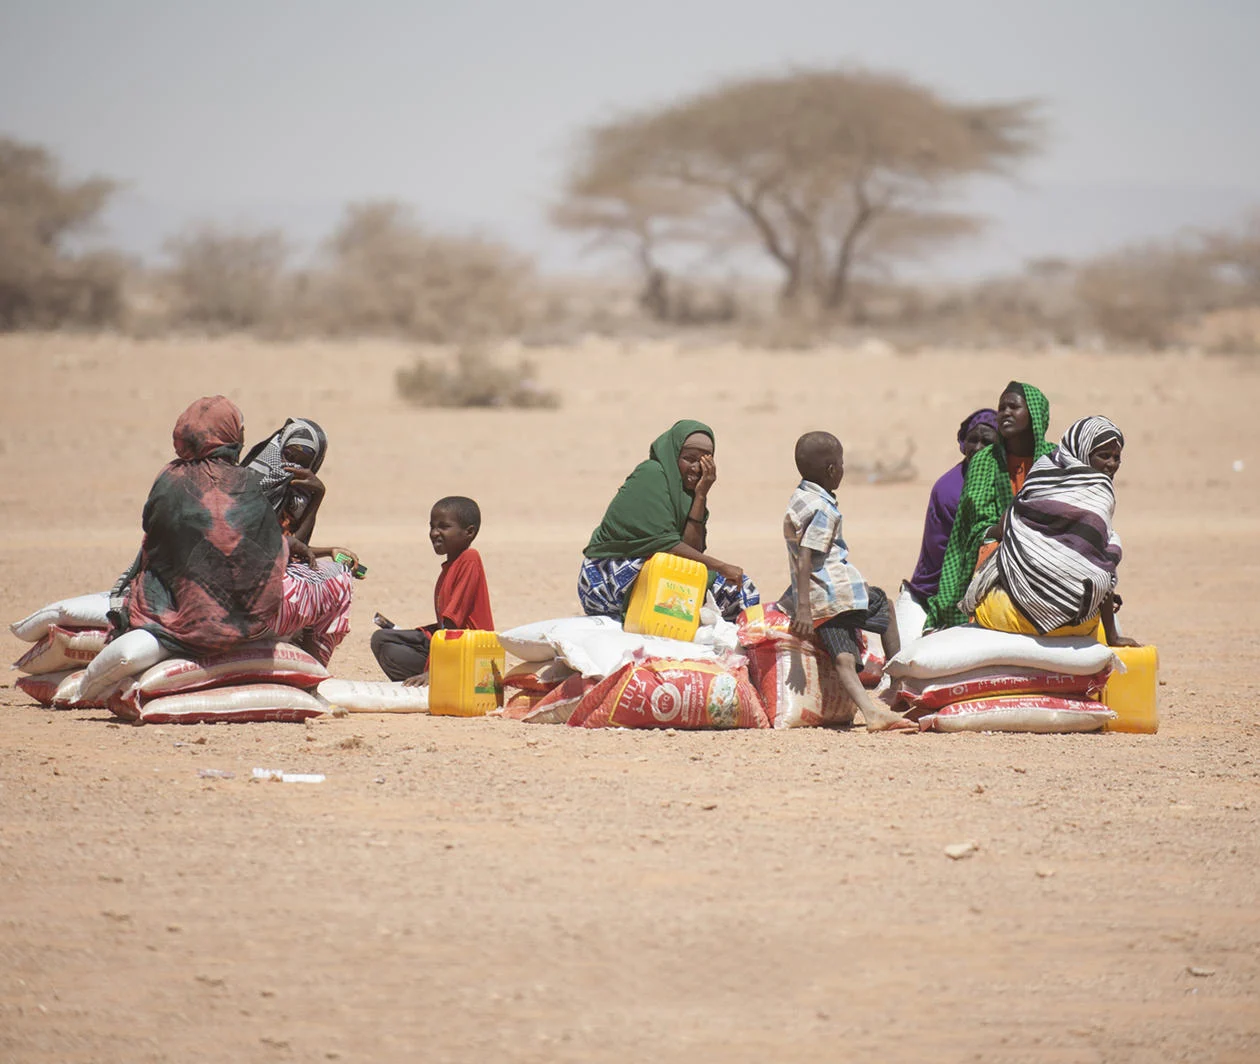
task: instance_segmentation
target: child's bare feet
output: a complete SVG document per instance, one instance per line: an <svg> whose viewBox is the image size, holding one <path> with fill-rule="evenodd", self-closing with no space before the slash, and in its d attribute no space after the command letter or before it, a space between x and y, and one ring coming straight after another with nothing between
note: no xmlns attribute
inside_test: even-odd
<svg viewBox="0 0 1260 1064"><path fill-rule="evenodd" d="M862 707L862 711L867 730L871 732L880 731L919 732L918 724L906 718L903 714L895 712L867 697L866 702Z"/></svg>

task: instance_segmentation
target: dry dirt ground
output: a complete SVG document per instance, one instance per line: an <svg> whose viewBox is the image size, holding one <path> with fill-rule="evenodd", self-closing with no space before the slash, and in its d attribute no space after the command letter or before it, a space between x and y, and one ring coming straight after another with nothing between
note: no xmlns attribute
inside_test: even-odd
<svg viewBox="0 0 1260 1064"><path fill-rule="evenodd" d="M437 563L425 539L428 504L446 492L476 495L486 515L481 541L499 627L574 612L578 554L609 497L654 436L682 415L714 425L720 476L712 497L712 552L743 565L772 597L787 581L779 518L795 481L790 448L799 429L830 427L846 442L851 463L898 456L913 437L920 477L910 485L842 485L847 537L867 578L892 590L913 565L930 480L953 462L957 421L1017 377L1049 393L1056 436L1074 416L1106 412L1129 434L1118 486L1126 628L1161 648L1163 725L1157 736L872 735L856 730L702 734L595 732L496 721L364 715L303 725L121 727L102 712L52 712L29 704L7 678L0 693L0 1060L29 1062L168 1061L1255 1061L1260 1059L1260 745L1257 596L1260 591L1260 362L1204 358L835 351L793 354L594 343L531 353L543 381L563 394L559 411L434 411L406 407L394 396L393 373L413 355L389 344L267 346L244 341L146 343L67 336L0 340L0 616L14 620L54 597L105 587L133 556L147 487L169 454L172 422L192 397L223 391L243 407L251 442L292 414L317 418L332 438L318 540L356 548L370 569L333 671L351 679L375 675L367 641L374 608L410 624L429 620ZM255 765L327 774L319 786L249 782ZM969 839L979 852L955 863L943 848ZM202 767L234 771L231 781L199 778Z"/></svg>

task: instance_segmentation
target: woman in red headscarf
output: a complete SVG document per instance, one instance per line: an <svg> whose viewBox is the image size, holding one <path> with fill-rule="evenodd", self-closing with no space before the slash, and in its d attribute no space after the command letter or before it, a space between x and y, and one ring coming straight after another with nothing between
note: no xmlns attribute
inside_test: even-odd
<svg viewBox="0 0 1260 1064"><path fill-rule="evenodd" d="M347 631L353 581L344 565L325 560L290 564L290 546L256 471L237 464L243 444L243 419L236 405L221 395L196 400L179 418L173 436L177 458L159 473L143 511L144 538L139 556L112 592L111 618L117 631L140 628L150 631L169 652L191 657L222 651L256 639L290 638L325 664Z"/></svg>
<svg viewBox="0 0 1260 1064"><path fill-rule="evenodd" d="M173 434L176 459L163 468L153 485L143 511L144 540L136 562L115 588L116 605L113 616L121 628L142 628L151 632L170 652L190 656L223 650L267 635L281 606L287 552L282 531L255 473L236 464L243 444L243 419L237 406L222 395L198 399L181 414Z"/></svg>

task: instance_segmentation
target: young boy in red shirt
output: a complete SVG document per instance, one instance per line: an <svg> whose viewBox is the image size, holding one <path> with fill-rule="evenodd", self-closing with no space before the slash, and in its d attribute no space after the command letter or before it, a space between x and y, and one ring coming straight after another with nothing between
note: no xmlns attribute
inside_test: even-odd
<svg viewBox="0 0 1260 1064"><path fill-rule="evenodd" d="M389 680L414 685L426 682L431 634L440 629L473 629L493 631L494 627L484 569L480 555L471 545L479 531L482 516L477 503L468 497L453 496L439 499L431 509L429 538L436 554L446 556L434 590L436 623L414 630L403 630L390 626L373 633L370 647Z"/></svg>

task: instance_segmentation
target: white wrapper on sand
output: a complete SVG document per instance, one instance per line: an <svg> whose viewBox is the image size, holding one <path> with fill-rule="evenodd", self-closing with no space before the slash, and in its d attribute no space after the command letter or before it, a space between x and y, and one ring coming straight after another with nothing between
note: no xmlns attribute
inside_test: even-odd
<svg viewBox="0 0 1260 1064"><path fill-rule="evenodd" d="M317 688L317 693L333 708L340 708L354 712L428 713L429 708L429 686L408 686L387 681L355 681L335 679L324 680Z"/></svg>
<svg viewBox="0 0 1260 1064"><path fill-rule="evenodd" d="M108 693L126 678L142 672L170 655L152 634L142 629L136 629L122 635L107 646L88 665L80 690L80 697L85 700L95 700Z"/></svg>
<svg viewBox="0 0 1260 1064"><path fill-rule="evenodd" d="M551 639L599 631L621 631L621 624L613 618L580 616L537 621L498 633L499 640L507 652L524 661L546 661L556 656L556 648Z"/></svg>
<svg viewBox="0 0 1260 1064"><path fill-rule="evenodd" d="M16 637L28 642L35 642L44 637L52 624L80 628L108 628L107 613L109 598L107 591L78 596L57 601L44 607L25 618L10 625L10 629Z"/></svg>
<svg viewBox="0 0 1260 1064"><path fill-rule="evenodd" d="M933 678L989 666L1013 665L1075 675L1098 673L1108 667L1122 669L1119 660L1108 647L1089 637L1044 637L994 631L972 626L961 626L925 635L900 651L886 666L885 672L894 677Z"/></svg>

